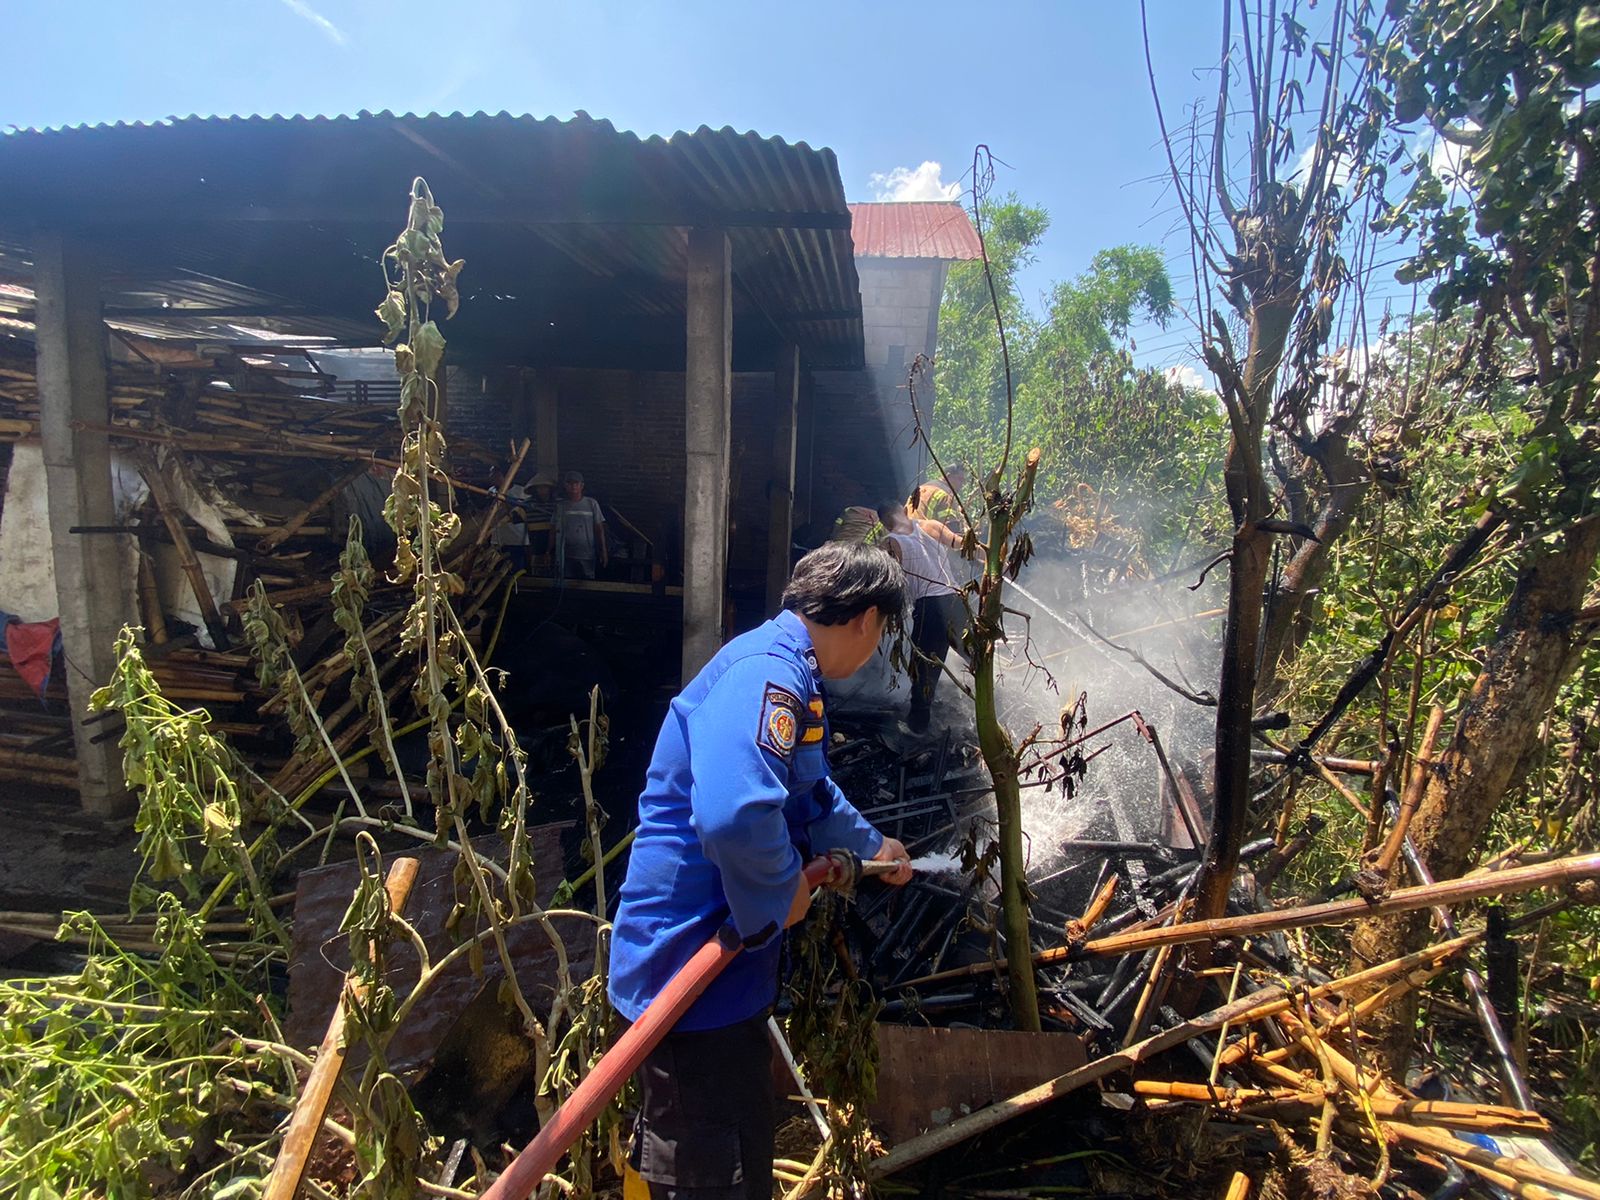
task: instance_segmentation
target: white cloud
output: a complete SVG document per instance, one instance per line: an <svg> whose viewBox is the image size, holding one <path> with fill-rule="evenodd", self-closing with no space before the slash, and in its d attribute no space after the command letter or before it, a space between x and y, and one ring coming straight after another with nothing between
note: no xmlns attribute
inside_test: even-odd
<svg viewBox="0 0 1600 1200"><path fill-rule="evenodd" d="M282 0L283 4L291 11L315 26L336 44L345 45L347 41L346 34L330 20L310 7L304 0Z"/></svg>
<svg viewBox="0 0 1600 1200"><path fill-rule="evenodd" d="M1308 181L1313 159L1317 148L1317 141L1313 139L1299 157L1287 182L1302 188ZM1350 164L1344 156L1340 154L1333 162L1331 177L1334 188L1343 188L1348 184L1350 176Z"/></svg>
<svg viewBox="0 0 1600 1200"><path fill-rule="evenodd" d="M1213 390L1207 377L1194 367L1186 363L1167 368L1165 375L1168 383L1193 390Z"/></svg>
<svg viewBox="0 0 1600 1200"><path fill-rule="evenodd" d="M961 190L959 183L943 183L940 162L929 160L915 168L897 167L886 173L873 172L870 176L868 182L873 191L873 198L875 202L949 201L957 198Z"/></svg>
<svg viewBox="0 0 1600 1200"><path fill-rule="evenodd" d="M1447 183L1455 183L1460 181L1467 166L1467 148L1440 136L1435 136L1428 156L1431 171Z"/></svg>

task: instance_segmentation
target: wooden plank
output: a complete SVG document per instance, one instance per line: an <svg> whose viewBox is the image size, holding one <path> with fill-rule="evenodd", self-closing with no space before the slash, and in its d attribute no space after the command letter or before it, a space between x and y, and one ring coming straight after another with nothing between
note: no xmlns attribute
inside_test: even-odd
<svg viewBox="0 0 1600 1200"><path fill-rule="evenodd" d="M1072 1034L884 1025L876 1029L880 1058L877 1099L869 1110L875 1127L893 1144L1080 1067L1087 1061L1082 1041Z"/></svg>
<svg viewBox="0 0 1600 1200"><path fill-rule="evenodd" d="M364 987L352 971L346 978L343 989L300 1097L293 1111L277 1157L263 1193L263 1200L292 1200L299 1188L306 1164L346 1058L345 1030L349 1005L363 999ZM397 859L386 873L385 886L391 911L402 913L418 871L418 859L409 857Z"/></svg>

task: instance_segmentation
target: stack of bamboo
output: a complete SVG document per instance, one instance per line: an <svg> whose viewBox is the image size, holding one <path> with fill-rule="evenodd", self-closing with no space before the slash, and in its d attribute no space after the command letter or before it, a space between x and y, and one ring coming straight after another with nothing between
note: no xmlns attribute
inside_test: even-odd
<svg viewBox="0 0 1600 1200"><path fill-rule="evenodd" d="M219 727L233 735L265 771L288 782L317 776L322 768L285 758L277 702L257 684L250 656L239 651L245 591L258 580L284 616L314 699L330 706L330 731L342 748L357 742L365 726L341 691L348 670L331 617L330 582L347 532L331 513L340 495L370 472L386 480L399 455L399 432L390 388L344 384L320 370L302 370L285 358L237 346L213 356L164 344L141 347L159 361L115 362L108 369L112 421L104 427L114 447L136 461L151 493L143 506L117 526L76 529L79 536L128 535L142 547L137 593L149 664L169 700L210 708ZM43 704L5 662L0 662L0 726L0 777L70 787L74 778L62 672L52 680ZM39 401L31 346L0 342L0 443L39 438ZM149 553L158 543L173 547L214 649L171 625L161 603ZM371 599L374 650L387 665L386 691L404 696L410 675L390 652L410 590L380 583ZM160 450L181 463L178 473L227 500L230 545L220 545L185 514L169 471L157 464ZM504 468L485 448L461 440L452 445L450 489L470 495L486 495ZM465 553L455 565L469 586L464 602L474 614L482 610L506 576L505 563L492 553ZM238 565L232 595L213 595L200 561L202 554L232 558Z"/></svg>

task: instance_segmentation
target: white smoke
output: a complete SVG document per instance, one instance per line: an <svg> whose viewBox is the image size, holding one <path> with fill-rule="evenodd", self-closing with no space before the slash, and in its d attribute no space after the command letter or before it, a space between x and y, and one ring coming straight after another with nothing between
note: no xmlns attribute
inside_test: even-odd
<svg viewBox="0 0 1600 1200"><path fill-rule="evenodd" d="M1214 737L1215 709L1190 700L1156 678L1150 669L1094 637L1091 629L1118 645L1132 649L1171 682L1197 695L1213 691L1219 668L1219 617L1203 616L1216 608L1187 590L1188 578L1157 584L1135 581L1083 601L1078 573L1065 562L1033 560L1008 595L1007 606L1029 615L1007 619L1008 641L997 648L997 686L1001 716L1015 739L1042 725L1044 739L1060 737L1062 714L1085 694L1089 730L1136 709L1157 734L1175 772L1183 763L1204 764ZM1024 786L1024 827L1030 839L1030 874L1052 867L1067 840L1089 837L1126 841L1164 841L1177 819L1161 802L1163 774L1158 757L1132 721L1125 721L1077 748L1087 757L1099 749L1069 796L1060 786Z"/></svg>

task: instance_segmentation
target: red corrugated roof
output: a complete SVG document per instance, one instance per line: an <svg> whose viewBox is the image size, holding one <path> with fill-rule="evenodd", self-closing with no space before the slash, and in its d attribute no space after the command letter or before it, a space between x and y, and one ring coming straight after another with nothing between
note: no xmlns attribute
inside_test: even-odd
<svg viewBox="0 0 1600 1200"><path fill-rule="evenodd" d="M857 258L919 258L945 260L971 260L981 258L981 249L977 235L964 208L956 202L851 203L852 237Z"/></svg>

